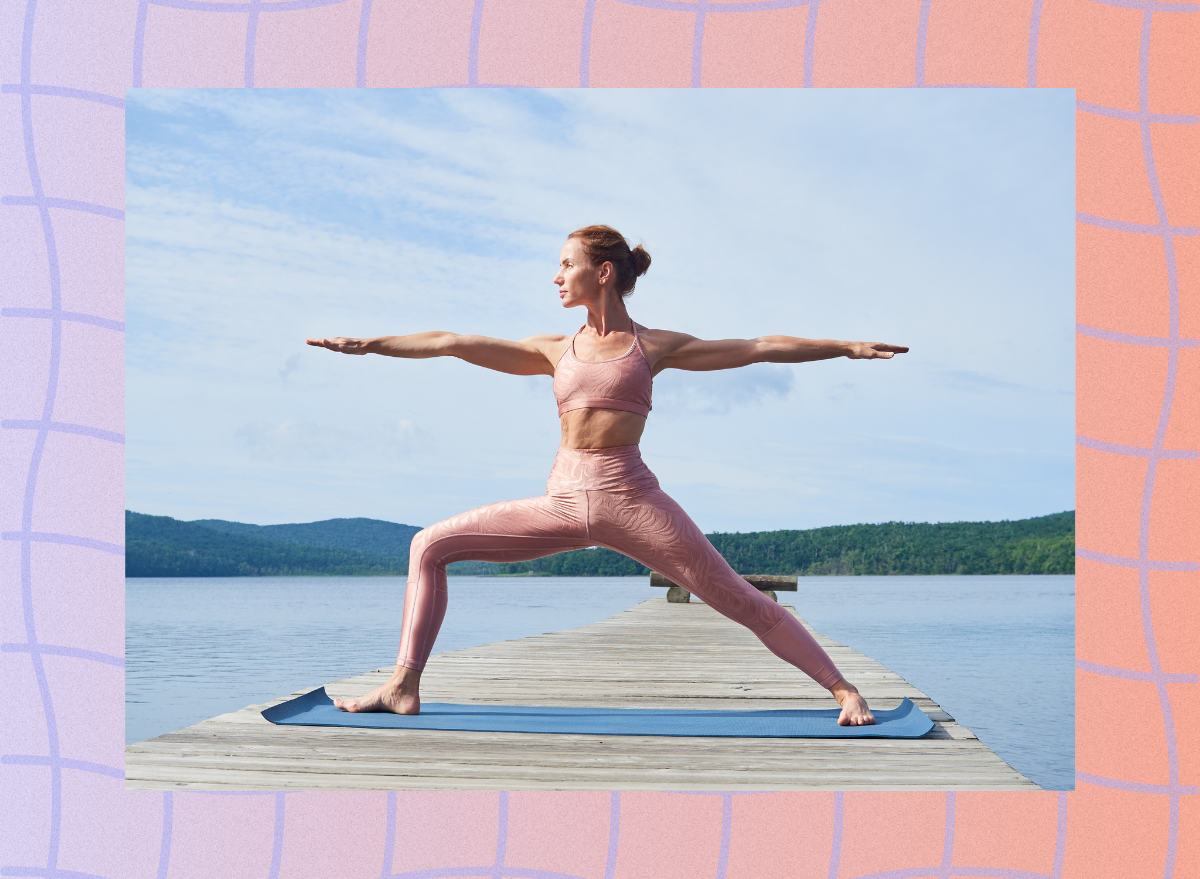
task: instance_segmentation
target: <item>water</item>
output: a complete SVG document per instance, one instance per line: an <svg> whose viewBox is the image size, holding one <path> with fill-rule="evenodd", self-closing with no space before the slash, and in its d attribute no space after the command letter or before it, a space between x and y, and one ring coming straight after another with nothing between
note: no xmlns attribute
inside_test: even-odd
<svg viewBox="0 0 1200 879"><path fill-rule="evenodd" d="M126 584L126 742L140 741L300 689L396 663L406 580L396 577L128 578ZM435 648L440 652L587 625L617 613L645 599L664 595L664 589L650 589L647 578L545 578L449 577L450 603Z"/></svg>
<svg viewBox="0 0 1200 879"><path fill-rule="evenodd" d="M1074 765L1074 577L1069 576L801 577L797 593L781 593L818 631L880 661L933 698L1006 761L1045 789L1072 790ZM139 741L296 690L391 664L395 661L404 590L403 578L138 578L126 580L126 741ZM581 626L606 618L647 598L663 600L664 590L649 588L646 578L500 578L450 577L451 602L437 644L438 652Z"/></svg>
<svg viewBox="0 0 1200 879"><path fill-rule="evenodd" d="M800 577L798 593L780 593L817 631L881 662L928 695L1007 762L1046 790L1073 790L1075 726L1074 679L1074 576Z"/></svg>

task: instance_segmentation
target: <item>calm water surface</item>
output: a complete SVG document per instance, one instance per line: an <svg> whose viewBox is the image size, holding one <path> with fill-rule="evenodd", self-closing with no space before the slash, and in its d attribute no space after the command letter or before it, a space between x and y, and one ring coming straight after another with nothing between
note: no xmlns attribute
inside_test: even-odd
<svg viewBox="0 0 1200 879"><path fill-rule="evenodd" d="M801 577L798 592L779 594L820 632L883 663L930 696L1015 768L1046 789L1072 790L1074 765L1074 576L961 576L953 577ZM126 580L126 742L139 741L299 689L394 664L403 605L404 578L135 578ZM436 646L439 652L586 625L665 592L648 587L646 578L450 578L451 602Z"/></svg>

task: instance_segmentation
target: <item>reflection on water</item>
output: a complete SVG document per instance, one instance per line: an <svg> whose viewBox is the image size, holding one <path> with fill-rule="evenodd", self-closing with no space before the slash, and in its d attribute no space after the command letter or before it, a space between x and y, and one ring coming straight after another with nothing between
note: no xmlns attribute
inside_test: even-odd
<svg viewBox="0 0 1200 879"><path fill-rule="evenodd" d="M960 577L801 577L799 592L779 594L820 632L882 662L929 695L1014 767L1047 789L1072 789L1074 760L1074 577ZM138 578L127 580L126 740L139 741L290 692L394 663L403 604L403 578ZM647 598L663 599L663 590L650 589L645 578L450 578L450 606L436 646L438 652L581 626L606 618Z"/></svg>

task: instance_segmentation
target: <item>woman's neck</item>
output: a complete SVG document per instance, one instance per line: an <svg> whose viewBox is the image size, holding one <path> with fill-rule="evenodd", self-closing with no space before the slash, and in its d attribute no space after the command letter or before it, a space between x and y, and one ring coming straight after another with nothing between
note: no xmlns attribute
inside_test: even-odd
<svg viewBox="0 0 1200 879"><path fill-rule="evenodd" d="M614 332L630 332L632 328L632 321L625 307L624 302L618 295L614 300L606 296L604 301L595 306L587 305L588 315L587 326L593 330L602 338Z"/></svg>

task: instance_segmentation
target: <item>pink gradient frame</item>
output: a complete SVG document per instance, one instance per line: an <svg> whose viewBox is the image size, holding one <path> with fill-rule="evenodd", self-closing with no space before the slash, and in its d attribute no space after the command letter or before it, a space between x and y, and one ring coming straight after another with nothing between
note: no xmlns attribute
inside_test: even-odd
<svg viewBox="0 0 1200 879"><path fill-rule="evenodd" d="M0 666L7 700L0 721L0 876L71 877L526 877L530 879L814 876L828 879L1181 877L1200 875L1197 804L1200 738L1181 734L1200 714L1198 434L1200 426L1200 183L1200 77L1200 4L1162 0L742 0L13 0L0 6L0 263L4 380L0 385ZM889 792L731 793L133 793L123 789L123 92L127 86L1074 87L1077 95L1078 368L1077 791L1070 793ZM80 698L91 705L86 717L63 709Z"/></svg>

